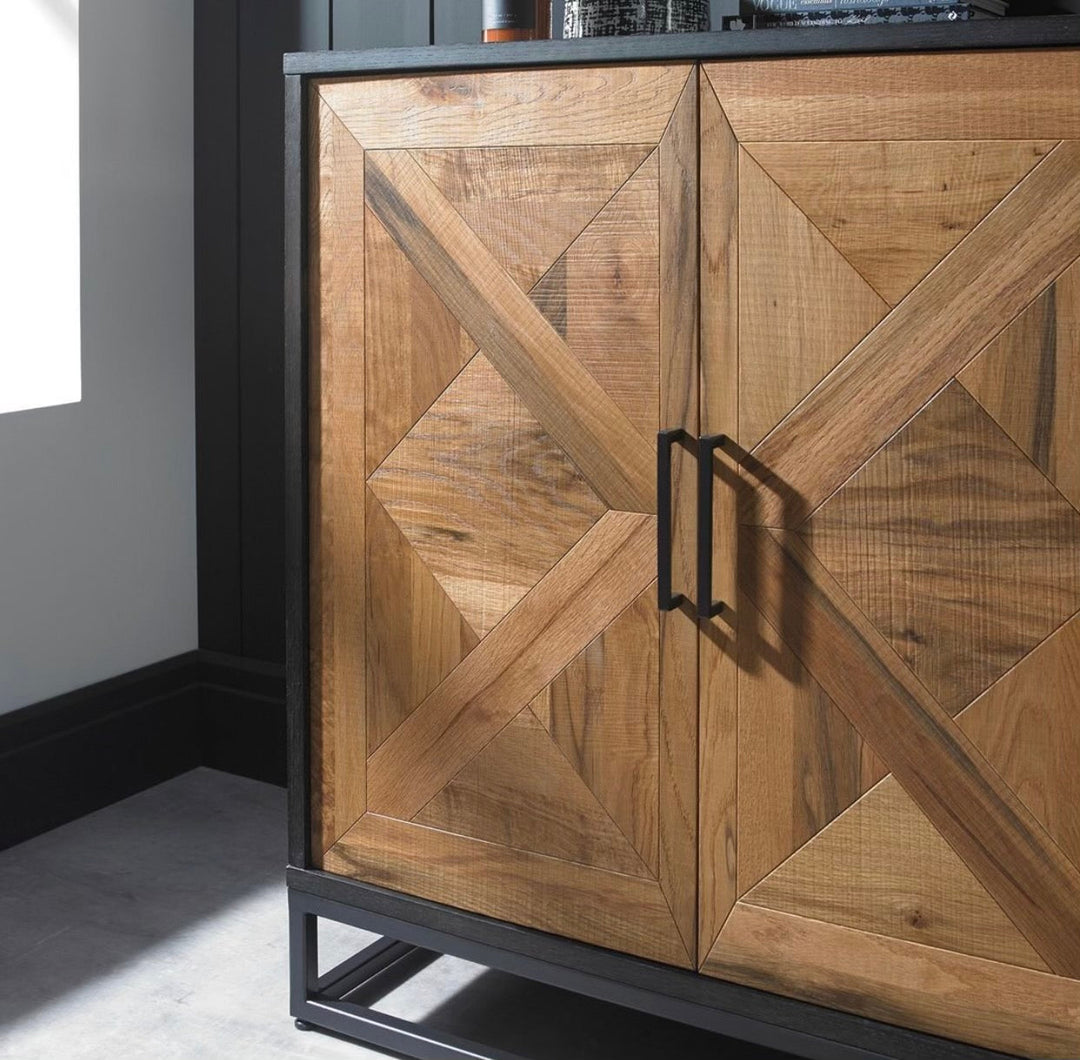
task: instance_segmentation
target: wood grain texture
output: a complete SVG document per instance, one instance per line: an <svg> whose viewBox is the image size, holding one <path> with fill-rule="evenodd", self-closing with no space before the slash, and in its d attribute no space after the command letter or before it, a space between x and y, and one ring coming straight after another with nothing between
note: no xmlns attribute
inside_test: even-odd
<svg viewBox="0 0 1080 1060"><path fill-rule="evenodd" d="M456 150L420 150L412 153L423 169L522 289L528 292L564 252L652 151L652 146L614 144L583 147L511 147Z"/></svg>
<svg viewBox="0 0 1080 1060"><path fill-rule="evenodd" d="M484 637L602 515L605 508L561 450L482 354L477 354L370 478L369 485L476 634Z"/></svg>
<svg viewBox="0 0 1080 1060"><path fill-rule="evenodd" d="M1043 971L1050 970L891 775L881 782L743 897L744 903L876 934Z"/></svg>
<svg viewBox="0 0 1080 1060"><path fill-rule="evenodd" d="M1080 138L1080 52L1074 49L1042 49L1037 52L1008 50L959 53L794 58L705 65L705 69L740 141L941 140L980 140L999 139L1050 140Z"/></svg>
<svg viewBox="0 0 1080 1060"><path fill-rule="evenodd" d="M744 144L752 157L887 303L894 307L1055 145L1055 141L882 141L864 142Z"/></svg>
<svg viewBox="0 0 1080 1060"><path fill-rule="evenodd" d="M951 384L809 520L804 533L815 553L942 705L954 715L1080 607L1080 514L1064 500L960 385Z"/></svg>
<svg viewBox="0 0 1080 1060"><path fill-rule="evenodd" d="M767 620L782 633L803 664L891 770L915 802L1053 971L1066 976L1080 973L1080 874L1022 803L795 533L746 527L740 542L745 561L740 563L740 578Z"/></svg>
<svg viewBox="0 0 1080 1060"><path fill-rule="evenodd" d="M524 293L498 263L406 151L368 152L367 157L367 201L398 243L549 434L565 450L593 488L608 505L619 510L654 512L654 446L640 435L621 410L580 363Z"/></svg>
<svg viewBox="0 0 1080 1060"><path fill-rule="evenodd" d="M658 874L659 852L658 826L659 758L659 634L654 582L570 663L532 704L532 709L575 770L626 837L654 877Z"/></svg>
<svg viewBox="0 0 1080 1060"><path fill-rule="evenodd" d="M738 894L742 896L824 828L887 773L886 767L776 632L745 597L740 597L739 681L737 749L738 759Z"/></svg>
<svg viewBox="0 0 1080 1060"><path fill-rule="evenodd" d="M892 1023L1031 1058L1065 1060L1080 1054L1080 982L1030 970L738 903L704 969L708 974Z"/></svg>
<svg viewBox="0 0 1080 1060"><path fill-rule="evenodd" d="M686 968L689 963L663 896L655 882L461 836L368 813L328 852L327 870L475 912Z"/></svg>
<svg viewBox="0 0 1080 1060"><path fill-rule="evenodd" d="M530 298L575 355L645 437L652 437L659 429L659 230L658 226L659 152L653 151L532 290Z"/></svg>
<svg viewBox="0 0 1080 1060"><path fill-rule="evenodd" d="M1072 861L1080 867L1080 716L1080 618L1074 617L1032 652L961 714L957 723Z"/></svg>
<svg viewBox="0 0 1080 1060"><path fill-rule="evenodd" d="M421 275L413 267L371 211L366 211L365 237L367 241L365 271L367 279L364 352L367 391L372 398L366 411L366 474L371 474L476 353L476 345Z"/></svg>
<svg viewBox="0 0 1080 1060"><path fill-rule="evenodd" d="M1080 507L1080 313L1080 262L1073 264L1029 305L984 351L959 374L959 380L1074 506Z"/></svg>
<svg viewBox="0 0 1080 1060"><path fill-rule="evenodd" d="M888 306L750 156L744 151L739 160L740 301L739 402L741 444L751 449L888 313Z"/></svg>
<svg viewBox="0 0 1080 1060"><path fill-rule="evenodd" d="M309 401L310 517L310 613L312 813L312 860L320 865L324 851L365 811L365 685L364 666L365 576L362 544L366 530L363 492L365 412L364 362L355 352L362 348L364 332L364 154L350 134L317 97L313 100L311 170L313 203L310 276L311 312Z"/></svg>
<svg viewBox="0 0 1080 1060"><path fill-rule="evenodd" d="M696 961L697 931L697 864L698 644L697 623L688 601L696 598L696 513L692 501L696 484L696 462L687 447L674 446L672 457L672 588L687 595L683 607L660 613L660 882L692 964ZM698 90L696 70L690 75L660 144L660 418L662 427L682 426L692 435L699 433L699 347L698 324L699 285L698 172Z"/></svg>
<svg viewBox="0 0 1080 1060"><path fill-rule="evenodd" d="M755 498L758 521L776 526L783 517L784 497L797 496L805 508L815 509L1080 254L1080 142L1066 142L1055 148L1015 190L977 226L755 450L755 456L767 472Z"/></svg>
<svg viewBox="0 0 1080 1060"><path fill-rule="evenodd" d="M514 70L320 82L319 93L366 149L505 146L578 146L584 144L657 144L687 79L689 64L671 65L574 67L540 70Z"/></svg>
<svg viewBox="0 0 1080 1060"><path fill-rule="evenodd" d="M366 561L367 579L366 676L367 752L369 756L478 643L478 638L374 494L367 489Z"/></svg>
<svg viewBox="0 0 1080 1060"><path fill-rule="evenodd" d="M378 813L407 819L420 810L513 717L547 686L653 580L655 557L655 519L642 515L609 512L448 676L369 759L368 806Z"/></svg>
<svg viewBox="0 0 1080 1060"><path fill-rule="evenodd" d="M629 875L650 876L650 872L532 712L528 708L519 714L412 819L417 823L454 833Z"/></svg>
<svg viewBox="0 0 1080 1060"><path fill-rule="evenodd" d="M718 452L713 459L713 598L724 601L729 609L722 617L703 623L699 637L699 833L698 960L708 953L737 896L737 698L738 680L737 649L741 611L736 605L737 521L738 476L728 455ZM738 440L738 374L739 348L738 145L708 81L699 76L700 140L700 434L725 434Z"/></svg>

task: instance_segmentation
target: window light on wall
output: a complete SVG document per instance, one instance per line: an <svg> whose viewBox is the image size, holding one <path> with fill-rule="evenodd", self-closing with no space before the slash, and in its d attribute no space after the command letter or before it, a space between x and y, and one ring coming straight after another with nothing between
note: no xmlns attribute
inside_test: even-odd
<svg viewBox="0 0 1080 1060"><path fill-rule="evenodd" d="M0 39L7 44L0 96L0 125L8 148L0 177L0 413L77 402L81 399L78 24L79 0L0 0Z"/></svg>

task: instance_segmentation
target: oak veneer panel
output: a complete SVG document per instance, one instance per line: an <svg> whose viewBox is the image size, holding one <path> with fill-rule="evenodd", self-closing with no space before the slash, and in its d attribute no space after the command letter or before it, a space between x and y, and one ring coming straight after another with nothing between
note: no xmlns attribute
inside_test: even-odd
<svg viewBox="0 0 1080 1060"><path fill-rule="evenodd" d="M655 878L659 869L659 624L654 582L642 594L581 652L532 704L532 709L575 770L632 845Z"/></svg>
<svg viewBox="0 0 1080 1060"><path fill-rule="evenodd" d="M549 434L568 454L593 488L609 506L626 511L654 512L654 450L568 348L528 298L446 200L407 151L367 152L366 199L401 247Z"/></svg>
<svg viewBox="0 0 1080 1060"><path fill-rule="evenodd" d="M713 598L728 604L724 615L704 622L699 637L699 813L698 959L708 953L737 896L737 646L741 612L736 608L737 472L725 452L713 457ZM738 440L738 387L730 384L738 378L739 348L738 145L708 81L699 78L700 136L700 434L725 434Z"/></svg>
<svg viewBox="0 0 1080 1060"><path fill-rule="evenodd" d="M815 553L942 705L954 715L1080 607L1080 517L961 386L951 384L811 518L804 532Z"/></svg>
<svg viewBox="0 0 1080 1060"><path fill-rule="evenodd" d="M748 152L857 271L891 305L896 305L1055 145L1055 141L884 141L864 142L744 144Z"/></svg>
<svg viewBox="0 0 1080 1060"><path fill-rule="evenodd" d="M566 456L482 354L477 354L369 479L370 486L477 636L485 636L606 510Z"/></svg>
<svg viewBox="0 0 1080 1060"><path fill-rule="evenodd" d="M745 150L739 160L740 292L739 325L739 437L744 448L752 448L887 314L889 307Z"/></svg>
<svg viewBox="0 0 1080 1060"><path fill-rule="evenodd" d="M743 897L744 903L876 934L1043 971L1050 970L891 775L881 782Z"/></svg>
<svg viewBox="0 0 1080 1060"><path fill-rule="evenodd" d="M311 747L313 804L312 857L318 865L324 852L365 810L365 685L364 666L365 576L362 545L365 533L364 470L365 395L363 358L355 355L362 347L365 326L363 272L364 222L364 154L349 133L317 97L313 100L311 173L314 211L311 245L311 349L309 456L311 463L310 527Z"/></svg>
<svg viewBox="0 0 1080 1060"><path fill-rule="evenodd" d="M680 609L660 613L660 884L693 965L697 943L697 883L698 629L689 601L695 599L696 557L696 517L692 500L696 482L696 461L688 448L677 444L672 451L672 587L687 597ZM679 426L696 436L699 422L698 255L698 86L696 69L689 77L660 144L660 420L663 428Z"/></svg>
<svg viewBox="0 0 1080 1060"><path fill-rule="evenodd" d="M740 626L737 753L738 757L738 894L742 896L824 828L887 773L886 768L778 634L744 596L739 599Z"/></svg>
<svg viewBox="0 0 1080 1060"><path fill-rule="evenodd" d="M377 812L406 819L418 812L495 734L553 680L651 582L655 572L655 519L644 515L608 512L396 730L369 759L368 806Z"/></svg>
<svg viewBox="0 0 1080 1060"><path fill-rule="evenodd" d="M1074 976L1080 973L1080 874L1033 816L810 551L796 534L747 527L739 540L745 561L740 563L740 578L767 620L783 634L804 665L891 770L898 781L1053 971Z"/></svg>
<svg viewBox="0 0 1080 1060"><path fill-rule="evenodd" d="M1080 254L1080 141L1061 143L886 317L754 451L766 474L756 492L759 522L778 526L784 518L785 498L799 497L800 508L812 510L828 497Z"/></svg>
<svg viewBox="0 0 1080 1060"><path fill-rule="evenodd" d="M1080 982L1074 980L835 925L738 903L704 969L709 974L800 999L853 1011L868 1017L1032 1058L1064 1060L1080 1055Z"/></svg>
<svg viewBox="0 0 1080 1060"><path fill-rule="evenodd" d="M476 345L436 294L399 249L376 216L367 209L365 231L367 243L365 267L366 331L363 351L368 392L376 396L366 410L366 470L371 474L476 353Z"/></svg>
<svg viewBox="0 0 1080 1060"><path fill-rule="evenodd" d="M653 150L653 145L612 145L555 148L515 147L456 150L423 150L412 153L420 165L523 290L529 291Z"/></svg>
<svg viewBox="0 0 1080 1060"><path fill-rule="evenodd" d="M478 638L374 494L367 489L367 614L366 646L367 754L371 754L478 643Z"/></svg>
<svg viewBox="0 0 1080 1060"><path fill-rule="evenodd" d="M798 58L712 63L704 67L739 141L978 140L1001 139L1044 140L1080 138L1080 49L1041 49L1037 51L998 51Z"/></svg>
<svg viewBox="0 0 1080 1060"><path fill-rule="evenodd" d="M328 853L326 863L328 870L467 910L670 964L690 966L659 885L641 877L615 873L368 813Z"/></svg>
<svg viewBox="0 0 1080 1060"><path fill-rule="evenodd" d="M518 715L413 818L415 822L458 834L631 875L650 877L650 872L567 759L563 756L534 714L528 708Z"/></svg>
<svg viewBox="0 0 1080 1060"><path fill-rule="evenodd" d="M366 149L507 146L579 146L585 144L655 144L660 140L692 67L687 64L673 65L573 67L409 76L320 82L319 93Z"/></svg>
<svg viewBox="0 0 1080 1060"><path fill-rule="evenodd" d="M653 151L530 292L534 303L571 350L644 437L653 437L659 428L659 222L657 204L659 189L659 151Z"/></svg>
<svg viewBox="0 0 1080 1060"><path fill-rule="evenodd" d="M1029 305L957 378L1074 506L1080 507L1080 263L1074 263Z"/></svg>
<svg viewBox="0 0 1080 1060"><path fill-rule="evenodd" d="M997 682L956 719L959 725L1072 861L1080 867L1080 671L1080 618L1074 617Z"/></svg>

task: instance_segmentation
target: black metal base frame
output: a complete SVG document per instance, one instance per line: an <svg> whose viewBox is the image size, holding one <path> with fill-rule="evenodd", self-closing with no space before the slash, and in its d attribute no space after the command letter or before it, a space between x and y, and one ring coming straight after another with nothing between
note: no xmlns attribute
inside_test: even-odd
<svg viewBox="0 0 1080 1060"><path fill-rule="evenodd" d="M371 1002L442 954L456 956L497 970L809 1060L1002 1060L1004 1055L703 976L509 924L313 870L290 868L287 875L289 889L291 1012L301 1029L318 1028L415 1060L528 1060L374 1010ZM320 976L318 969L317 921L321 918L372 932L383 937Z"/></svg>

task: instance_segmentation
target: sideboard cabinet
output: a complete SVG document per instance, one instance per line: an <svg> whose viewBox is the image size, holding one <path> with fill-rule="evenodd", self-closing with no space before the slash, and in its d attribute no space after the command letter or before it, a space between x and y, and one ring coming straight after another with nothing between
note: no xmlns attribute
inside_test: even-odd
<svg viewBox="0 0 1080 1060"><path fill-rule="evenodd" d="M1080 1056L1080 48L577 63L306 78L293 87L304 147L295 179L306 205L295 233L307 278L297 293L299 477L304 492L302 661L294 654L303 749L303 862L311 872L523 928L721 981L988 1049L1034 1057Z"/></svg>

